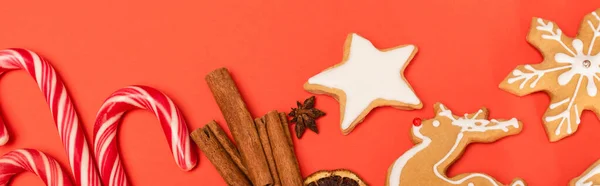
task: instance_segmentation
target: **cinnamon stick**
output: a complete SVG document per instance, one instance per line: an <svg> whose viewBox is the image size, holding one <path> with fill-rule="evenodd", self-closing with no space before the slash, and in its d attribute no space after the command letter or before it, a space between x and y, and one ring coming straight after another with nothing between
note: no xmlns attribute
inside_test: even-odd
<svg viewBox="0 0 600 186"><path fill-rule="evenodd" d="M207 124L207 127L211 130L214 135L214 136L219 142L224 149L229 155L233 161L245 175L249 175L245 166L242 162L239 152L232 142L229 139L227 135L221 127L213 120Z"/></svg>
<svg viewBox="0 0 600 186"><path fill-rule="evenodd" d="M295 153L295 150L291 134L288 121L288 118L286 114L287 113L281 112L279 114L281 121L283 129L286 135L290 146L293 152ZM300 170L298 160L297 162L297 157L295 157L296 165L298 170Z"/></svg>
<svg viewBox="0 0 600 186"><path fill-rule="evenodd" d="M303 182L296 157L292 148L289 143L287 135L285 134L279 113L276 111L271 111L266 115L265 120L270 141L278 173L281 175L280 179L283 186L302 186Z"/></svg>
<svg viewBox="0 0 600 186"><path fill-rule="evenodd" d="M264 118L257 118L256 117L255 122L257 129L263 148L269 167L273 180L273 184L276 186L280 186L281 185L280 178L279 173L278 175L277 169L273 155L266 126L264 122L263 121Z"/></svg>
<svg viewBox="0 0 600 186"><path fill-rule="evenodd" d="M255 186L273 185L273 181L263 149L253 120L236 86L227 69L221 68L210 72L205 78L208 85L225 119L235 141L239 148L240 157L246 166L249 178Z"/></svg>
<svg viewBox="0 0 600 186"><path fill-rule="evenodd" d="M191 133L191 137L197 145L215 167L219 173L228 185L243 186L252 186L250 182L243 173L234 162L229 155L221 145L212 132L207 126L197 129Z"/></svg>
<svg viewBox="0 0 600 186"><path fill-rule="evenodd" d="M290 146L294 149L293 147L294 147L290 131L289 129L288 118L286 114L287 113L281 112L279 114L284 132L285 132Z"/></svg>

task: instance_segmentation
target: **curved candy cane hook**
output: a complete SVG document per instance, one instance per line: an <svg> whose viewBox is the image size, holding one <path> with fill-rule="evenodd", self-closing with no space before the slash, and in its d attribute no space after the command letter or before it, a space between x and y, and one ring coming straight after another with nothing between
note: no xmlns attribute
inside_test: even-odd
<svg viewBox="0 0 600 186"><path fill-rule="evenodd" d="M165 134L176 162L183 170L190 170L196 165L197 161L196 152L192 150L189 137L189 133L185 122L177 108L169 97L157 90L150 87L142 86L129 86L113 93L104 103L98 113L94 129L94 150L98 164L103 184L111 186L120 186L129 185L122 166L117 147L116 140L117 126L124 113L130 110L138 108L152 111L160 121Z"/></svg>
<svg viewBox="0 0 600 186"><path fill-rule="evenodd" d="M49 106L58 129L59 135L66 151L68 155L70 165L77 183L82 186L100 186L99 177L93 160L89 152L89 148L85 137L79 124L79 120L71 100L63 83L52 66L47 61L31 51L24 49L7 49L5 50L0 50L0 73L17 69L23 69L32 76L43 93ZM0 142L9 140L4 123L0 123L1 127L0 131Z"/></svg>
<svg viewBox="0 0 600 186"><path fill-rule="evenodd" d="M22 172L27 171L34 173L44 181L47 186L74 186L67 174L64 173L58 162L54 159L37 150L29 149L20 149L9 152L0 158L0 186L6 186L13 176Z"/></svg>
<svg viewBox="0 0 600 186"><path fill-rule="evenodd" d="M3 146L7 143L9 139L9 135L6 127L3 120L1 118L0 121L0 126L4 126L2 127L0 127L0 146Z"/></svg>

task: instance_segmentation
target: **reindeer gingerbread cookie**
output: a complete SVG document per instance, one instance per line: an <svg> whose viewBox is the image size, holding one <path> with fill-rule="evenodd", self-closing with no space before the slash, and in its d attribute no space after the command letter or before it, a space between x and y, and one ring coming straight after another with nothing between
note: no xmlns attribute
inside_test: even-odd
<svg viewBox="0 0 600 186"><path fill-rule="evenodd" d="M447 177L446 172L447 168L460 157L467 146L471 143L477 142L488 143L493 142L501 138L516 134L520 132L522 128L522 123L514 118L507 120L498 120L494 119L488 120L488 110L483 108L473 114L466 114L462 117L453 115L451 111L439 102L434 105L436 115L434 118L422 121L418 118L414 120L411 132L412 140L416 145L401 156L389 167L385 186L410 186L419 185L452 186L456 185L467 186L499 186L504 185L488 175L480 173L473 173L463 174L453 177ZM515 179L509 186L525 186L525 182L520 179Z"/></svg>

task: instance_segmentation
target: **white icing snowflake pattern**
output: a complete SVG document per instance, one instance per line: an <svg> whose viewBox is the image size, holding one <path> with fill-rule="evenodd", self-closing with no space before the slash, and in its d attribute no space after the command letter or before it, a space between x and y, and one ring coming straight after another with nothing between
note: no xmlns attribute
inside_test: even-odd
<svg viewBox="0 0 600 186"><path fill-rule="evenodd" d="M578 98L582 97L582 91L586 91L583 95L593 98L597 96L598 92L598 87L595 80L600 81L598 74L600 71L600 57L597 52L592 53L596 43L596 39L600 36L600 18L596 12L592 12L581 28L590 30L583 30L588 34L580 37L592 37L585 39L585 43L590 44L584 47L584 41L580 38L575 38L569 43L569 37L563 36L563 32L552 22L546 21L537 17L529 37L534 37L540 34L541 39L534 38L529 41L539 49L543 53L547 52L549 53L556 52L551 56L545 55L546 61L555 61L550 65L546 64L540 65L537 69L531 65L524 65L522 69L517 68L507 77L506 82L509 85L515 85L519 80L518 89L511 87L502 87L518 94L528 94L543 89L550 93L558 100L553 100L543 119L546 125L551 141L557 141L573 133L575 129L572 128L580 123L580 114L587 103L577 102ZM537 87L541 79L547 79L554 78L559 87L549 87L543 88ZM570 89L574 87L570 92L564 89ZM548 75L554 72L558 74ZM548 127L556 125L556 128ZM556 45L557 42L560 46ZM525 86L529 83L528 87Z"/></svg>

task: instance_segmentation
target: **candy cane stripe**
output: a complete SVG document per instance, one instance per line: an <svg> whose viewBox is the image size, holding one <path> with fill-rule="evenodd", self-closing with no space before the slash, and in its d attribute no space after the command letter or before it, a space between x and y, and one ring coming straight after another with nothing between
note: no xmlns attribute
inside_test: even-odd
<svg viewBox="0 0 600 186"><path fill-rule="evenodd" d="M45 97L58 129L59 135L66 151L73 174L77 183L82 186L100 186L101 184L95 165L91 156L87 142L82 131L79 127L79 121L70 97L66 91L64 84L54 69L47 61L31 51L24 49L8 49L4 50L0 50L0 74L7 71L20 69L24 70L32 76ZM9 139L6 131L6 127L4 123L0 122L0 132L0 145Z"/></svg>
<svg viewBox="0 0 600 186"><path fill-rule="evenodd" d="M103 184L110 186L126 186L128 183L118 152L116 138L117 126L125 112L134 109L145 109L153 112L160 121L175 161L180 168L186 171L191 169L196 165L197 161L196 152L192 150L189 137L187 126L175 104L166 95L159 91L150 87L142 86L129 86L113 93L103 104L97 115L94 130L94 150Z"/></svg>
<svg viewBox="0 0 600 186"><path fill-rule="evenodd" d="M14 175L27 171L35 174L42 179L47 186L74 186L74 185L66 174L64 174L62 169L56 160L39 151L31 149L20 149L9 152L0 158L0 186L8 185L9 182Z"/></svg>

